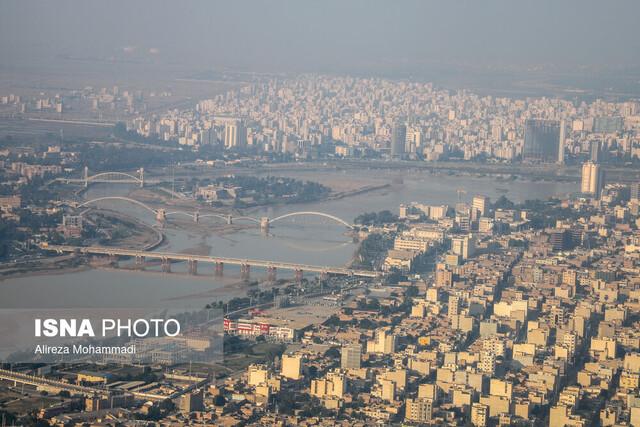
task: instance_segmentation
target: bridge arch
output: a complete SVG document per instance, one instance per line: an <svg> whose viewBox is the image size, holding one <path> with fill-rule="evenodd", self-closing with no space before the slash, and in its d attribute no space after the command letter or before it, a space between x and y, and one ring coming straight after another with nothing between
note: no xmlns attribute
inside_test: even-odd
<svg viewBox="0 0 640 427"><path fill-rule="evenodd" d="M139 177L126 173L122 172L103 172L95 175L86 177L87 182L98 180L101 178L112 178L116 176L124 178L133 180L136 182L143 182Z"/></svg>
<svg viewBox="0 0 640 427"><path fill-rule="evenodd" d="M192 218L196 217L194 215L187 212L181 211L175 211L166 213L165 212L165 216L176 215L182 215Z"/></svg>
<svg viewBox="0 0 640 427"><path fill-rule="evenodd" d="M204 214L199 216L199 218L203 218L210 217L218 218L225 221L228 221L229 217L221 214L210 213L208 214ZM232 218L235 219L237 218Z"/></svg>
<svg viewBox="0 0 640 427"><path fill-rule="evenodd" d="M233 217L233 221L238 221L243 220L252 221L259 224L260 222L260 220L252 217L246 216L242 216L240 217Z"/></svg>
<svg viewBox="0 0 640 427"><path fill-rule="evenodd" d="M269 222L271 223L291 217L300 216L317 216L327 218L339 223L349 228L353 228L353 225L347 222L340 218L333 215L321 212L313 211L301 211L299 212L294 212L282 215L272 219L271 218Z"/></svg>
<svg viewBox="0 0 640 427"><path fill-rule="evenodd" d="M82 203L76 207L78 208L102 201L109 200L117 200L124 201L135 204L144 208L157 215L157 211L145 204L137 200L126 197L118 196L105 196L107 197L102 197L90 200Z"/></svg>

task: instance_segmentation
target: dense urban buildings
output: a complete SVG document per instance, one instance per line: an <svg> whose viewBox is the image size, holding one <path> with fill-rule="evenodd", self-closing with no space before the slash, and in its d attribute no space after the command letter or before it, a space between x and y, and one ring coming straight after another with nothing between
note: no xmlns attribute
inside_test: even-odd
<svg viewBox="0 0 640 427"><path fill-rule="evenodd" d="M52 263L98 263L154 274L171 275L173 261L161 258L156 266L141 251L130 264L118 261L117 246L156 248L184 228L186 241L198 234L219 233L227 238L246 231L245 220L261 230L257 239L276 239L284 224L271 228L272 216L254 217L249 209L346 200L355 195L398 190L411 175L394 172L389 184L356 186L349 192L306 180L273 175L292 167L328 169L332 179L336 168L375 165L380 176L386 168L439 166L457 181L462 173L478 178L490 174L488 191L500 193L516 176L532 171L563 168L557 179L571 182L574 190L547 200L510 201L508 192L500 198L453 187L447 203L435 202L427 191L396 206L382 199L381 211L346 219L301 207L293 215L316 214L348 226L347 235L357 244L351 267L370 273L362 279L330 274L330 266L319 267L317 278L304 273L309 263L293 267L293 278L283 278L272 260L261 273L248 257L238 261L240 278L248 297L207 304L227 311L223 321L226 360L192 375L185 373L186 351L200 351L210 345L200 329L161 351L142 346L137 357L104 358L103 363L149 363L154 377L131 386L119 370L109 366L100 374L54 366L43 375L56 380L52 392L68 391L67 383L113 385L74 395L74 407L84 408L82 415L55 401L37 415L50 425L96 419L108 408L119 422L152 416L169 424L258 425L379 425L639 425L639 340L637 330L640 178L633 172L638 156L639 107L637 101L579 103L549 98L508 99L446 91L427 84L377 79L308 75L282 80L265 80L199 103L196 109L175 110L130 120L128 133L120 125L119 144L131 137L150 148L103 149L101 144L54 143L35 149L12 145L0 152L5 186L0 206L6 226L3 254L8 276L20 264L44 269L55 244L80 245L67 256L51 257ZM151 227L141 225L139 219L84 205L83 196L100 178L114 185L128 184L127 197L99 194L99 198L128 200L157 222ZM14 365L19 374L0 372L0 378L18 382L44 371L29 365ZM102 262L82 254L81 247L100 244L114 246ZM114 158L131 163L136 155L134 172L113 172L101 163ZM186 275L198 276L208 269L202 258L185 260ZM509 174L473 170L490 162L508 165ZM223 277L226 262L216 261L210 266L213 277ZM145 402L138 387L153 389L153 401ZM187 160L181 166L172 161L177 152ZM222 221L214 227L204 221L208 216ZM628 175L616 173L615 165L623 165ZM616 177L605 179L605 167ZM419 179L440 179L436 173Z"/></svg>
<svg viewBox="0 0 640 427"><path fill-rule="evenodd" d="M637 125L638 108L635 102L607 102L599 100L590 103L544 98L515 99L476 95L467 91L454 92L435 88L432 84L389 80L306 75L296 78L265 81L200 102L195 110L171 111L165 114L138 117L127 124L131 129L145 137L177 142L182 145L196 149L204 147L246 148L249 152L292 156L298 158L338 157L346 158L388 157L393 159L446 160L479 160L490 159L501 162L572 163L589 156L593 162L605 155L612 159L628 159L638 155ZM602 120L607 117L616 117L615 126Z"/></svg>

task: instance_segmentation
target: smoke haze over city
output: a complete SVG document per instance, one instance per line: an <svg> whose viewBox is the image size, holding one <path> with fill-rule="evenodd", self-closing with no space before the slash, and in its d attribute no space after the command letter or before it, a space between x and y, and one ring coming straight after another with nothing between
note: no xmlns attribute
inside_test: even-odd
<svg viewBox="0 0 640 427"><path fill-rule="evenodd" d="M148 0L136 1L62 1L48 2L7 0L0 7L0 51L3 67L18 62L46 62L59 55L80 58L156 61L160 64L187 64L195 68L220 67L259 71L397 72L423 73L445 66L494 69L533 68L568 71L585 67L599 70L637 67L640 42L636 32L637 18L640 14L640 3L632 0L611 1L575 0L508 1L504 0L470 1L375 0L277 1L193 1L177 2Z"/></svg>

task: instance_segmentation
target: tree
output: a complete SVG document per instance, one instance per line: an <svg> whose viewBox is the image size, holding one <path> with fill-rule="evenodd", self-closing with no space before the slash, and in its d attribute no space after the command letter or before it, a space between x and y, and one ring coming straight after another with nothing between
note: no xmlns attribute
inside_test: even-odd
<svg viewBox="0 0 640 427"><path fill-rule="evenodd" d="M341 354L339 350L335 347L332 347L326 351L324 355L326 358L333 359L339 359L341 356Z"/></svg>
<svg viewBox="0 0 640 427"><path fill-rule="evenodd" d="M0 420L4 420L5 425L14 425L17 421L16 417L12 414L6 411L2 410L0 410Z"/></svg>
<svg viewBox="0 0 640 427"><path fill-rule="evenodd" d="M369 225L380 225L397 222L399 217L388 210L384 210L377 213L375 212L365 213L358 216L354 219L354 224Z"/></svg>
<svg viewBox="0 0 640 427"><path fill-rule="evenodd" d="M516 205L504 195L501 195L496 201L493 205L494 209L513 209Z"/></svg>
<svg viewBox="0 0 640 427"><path fill-rule="evenodd" d="M313 366L309 366L307 371L308 371L309 378L313 379L318 377L318 369L317 367L312 365Z"/></svg>
<svg viewBox="0 0 640 427"><path fill-rule="evenodd" d="M225 405L226 404L226 400L224 396L220 394L214 398L214 406L221 407Z"/></svg>
<svg viewBox="0 0 640 427"><path fill-rule="evenodd" d="M377 323L367 318L366 318L359 320L359 326L360 328L369 330L376 329L378 325L377 324Z"/></svg>
<svg viewBox="0 0 640 427"><path fill-rule="evenodd" d="M406 280L406 276L397 269L393 268L390 272L386 279L388 283L393 284L397 284L398 282L402 280Z"/></svg>
<svg viewBox="0 0 640 427"><path fill-rule="evenodd" d="M415 285L411 285L407 287L405 292L405 296L409 298L414 297L418 295L418 289Z"/></svg>

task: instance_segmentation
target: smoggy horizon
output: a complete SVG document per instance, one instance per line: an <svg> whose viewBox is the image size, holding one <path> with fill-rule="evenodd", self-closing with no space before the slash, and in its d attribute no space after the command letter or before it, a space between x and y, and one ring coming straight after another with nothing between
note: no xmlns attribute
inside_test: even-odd
<svg viewBox="0 0 640 427"><path fill-rule="evenodd" d="M118 0L106 2L65 0L53 2L3 1L0 17L0 50L4 67L27 65L45 66L57 58L65 58L155 63L159 66L182 66L194 69L221 68L260 72L420 73L455 69L491 72L526 70L560 71L564 73L635 69L639 64L640 40L634 34L634 21L640 14L640 3L628 0L612 2L585 0L518 2L500 0L451 2L409 0L398 2L367 0L309 2L292 0L269 2L244 0L171 2L143 0L132 2Z"/></svg>

